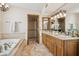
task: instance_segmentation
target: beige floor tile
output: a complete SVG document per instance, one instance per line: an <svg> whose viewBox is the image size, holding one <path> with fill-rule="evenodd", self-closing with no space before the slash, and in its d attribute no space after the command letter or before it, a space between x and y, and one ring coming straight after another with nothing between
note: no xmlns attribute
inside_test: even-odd
<svg viewBox="0 0 79 59"><path fill-rule="evenodd" d="M39 44L35 43L36 44L31 44L25 47L22 51L22 53L20 53L20 56L52 56L52 55L48 50L43 44Z"/></svg>

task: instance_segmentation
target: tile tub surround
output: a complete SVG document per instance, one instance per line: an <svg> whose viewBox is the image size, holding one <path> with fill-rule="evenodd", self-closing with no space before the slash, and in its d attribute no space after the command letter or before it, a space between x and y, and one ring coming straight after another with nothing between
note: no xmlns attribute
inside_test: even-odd
<svg viewBox="0 0 79 59"><path fill-rule="evenodd" d="M52 36L61 40L70 40L79 39L79 37L75 37L67 36L64 34L57 34L47 31L42 31L42 33Z"/></svg>
<svg viewBox="0 0 79 59"><path fill-rule="evenodd" d="M24 39L25 37L25 33L1 33L1 38L4 39Z"/></svg>
<svg viewBox="0 0 79 59"><path fill-rule="evenodd" d="M5 51L4 49L3 52L0 53L1 56L5 56L14 55L17 50L19 46L22 42L24 40L20 39L2 39L4 40L0 40L0 45L3 45L5 43L11 44L9 43L13 44L11 45L11 49L10 47L9 49ZM17 46L17 47L16 48L16 46ZM15 49L14 50L14 48L15 48Z"/></svg>

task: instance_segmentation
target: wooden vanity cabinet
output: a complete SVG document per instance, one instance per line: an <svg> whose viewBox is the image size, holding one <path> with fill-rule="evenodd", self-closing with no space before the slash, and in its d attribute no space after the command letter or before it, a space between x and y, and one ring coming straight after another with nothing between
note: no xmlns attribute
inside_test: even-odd
<svg viewBox="0 0 79 59"><path fill-rule="evenodd" d="M50 36L51 40L51 51L53 55L56 55L56 51L57 53L56 48L56 41L53 37L52 39L52 36Z"/></svg>
<svg viewBox="0 0 79 59"><path fill-rule="evenodd" d="M62 40L58 39L56 39L56 51L57 51L56 55L59 56L63 56L64 54L64 46L62 45L64 45Z"/></svg>
<svg viewBox="0 0 79 59"><path fill-rule="evenodd" d="M58 56L63 55L63 45L62 41L51 36L44 34L43 35L43 42L44 44L49 50L53 55L57 55Z"/></svg>
<svg viewBox="0 0 79 59"><path fill-rule="evenodd" d="M46 41L47 45L47 49L48 47L50 51L51 49L51 41L50 36L46 36L47 42Z"/></svg>
<svg viewBox="0 0 79 59"><path fill-rule="evenodd" d="M46 34L43 34L43 39L42 40L45 41L45 43L43 42L44 44L49 50L54 55L56 56L76 56L79 55L79 40L78 39L73 39L73 40L62 40L62 39L59 39L54 37ZM44 35L45 35L45 36ZM45 37L45 38L44 38Z"/></svg>
<svg viewBox="0 0 79 59"><path fill-rule="evenodd" d="M46 47L47 43L46 35L42 35L44 36L41 38L43 38L43 42Z"/></svg>
<svg viewBox="0 0 79 59"><path fill-rule="evenodd" d="M65 51L67 52L65 52L67 56L77 56L77 40L74 40L70 41L72 40L68 40L66 41L65 42L65 46L66 44Z"/></svg>

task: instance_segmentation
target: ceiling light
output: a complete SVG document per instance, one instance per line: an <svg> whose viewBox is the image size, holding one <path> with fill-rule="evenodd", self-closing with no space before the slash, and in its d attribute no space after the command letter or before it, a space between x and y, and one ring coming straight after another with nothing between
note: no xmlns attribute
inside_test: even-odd
<svg viewBox="0 0 79 59"><path fill-rule="evenodd" d="M55 15L54 18L55 19L58 17Z"/></svg>
<svg viewBox="0 0 79 59"><path fill-rule="evenodd" d="M0 7L1 11L7 11L9 7L6 3L0 3Z"/></svg>
<svg viewBox="0 0 79 59"><path fill-rule="evenodd" d="M53 19L53 17L50 18Z"/></svg>
<svg viewBox="0 0 79 59"><path fill-rule="evenodd" d="M61 15L57 14L57 18L60 18L60 16Z"/></svg>
<svg viewBox="0 0 79 59"><path fill-rule="evenodd" d="M66 13L62 14L65 16L63 17L66 17Z"/></svg>
<svg viewBox="0 0 79 59"><path fill-rule="evenodd" d="M64 17L63 16L61 12L59 13L60 17Z"/></svg>

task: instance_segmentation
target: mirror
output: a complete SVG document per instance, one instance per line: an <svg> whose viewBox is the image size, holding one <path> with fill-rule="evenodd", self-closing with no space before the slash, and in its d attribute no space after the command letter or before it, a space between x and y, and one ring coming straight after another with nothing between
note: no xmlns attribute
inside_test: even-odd
<svg viewBox="0 0 79 59"><path fill-rule="evenodd" d="M63 17L61 18L51 19L50 23L51 27L50 25L51 29L52 30L54 31L65 32L65 17Z"/></svg>
<svg viewBox="0 0 79 59"><path fill-rule="evenodd" d="M45 30L49 30L50 25L49 21L50 22L48 17L43 17L42 20L42 29Z"/></svg>
<svg viewBox="0 0 79 59"><path fill-rule="evenodd" d="M59 31L65 32L65 17L61 18L58 19L59 27Z"/></svg>

